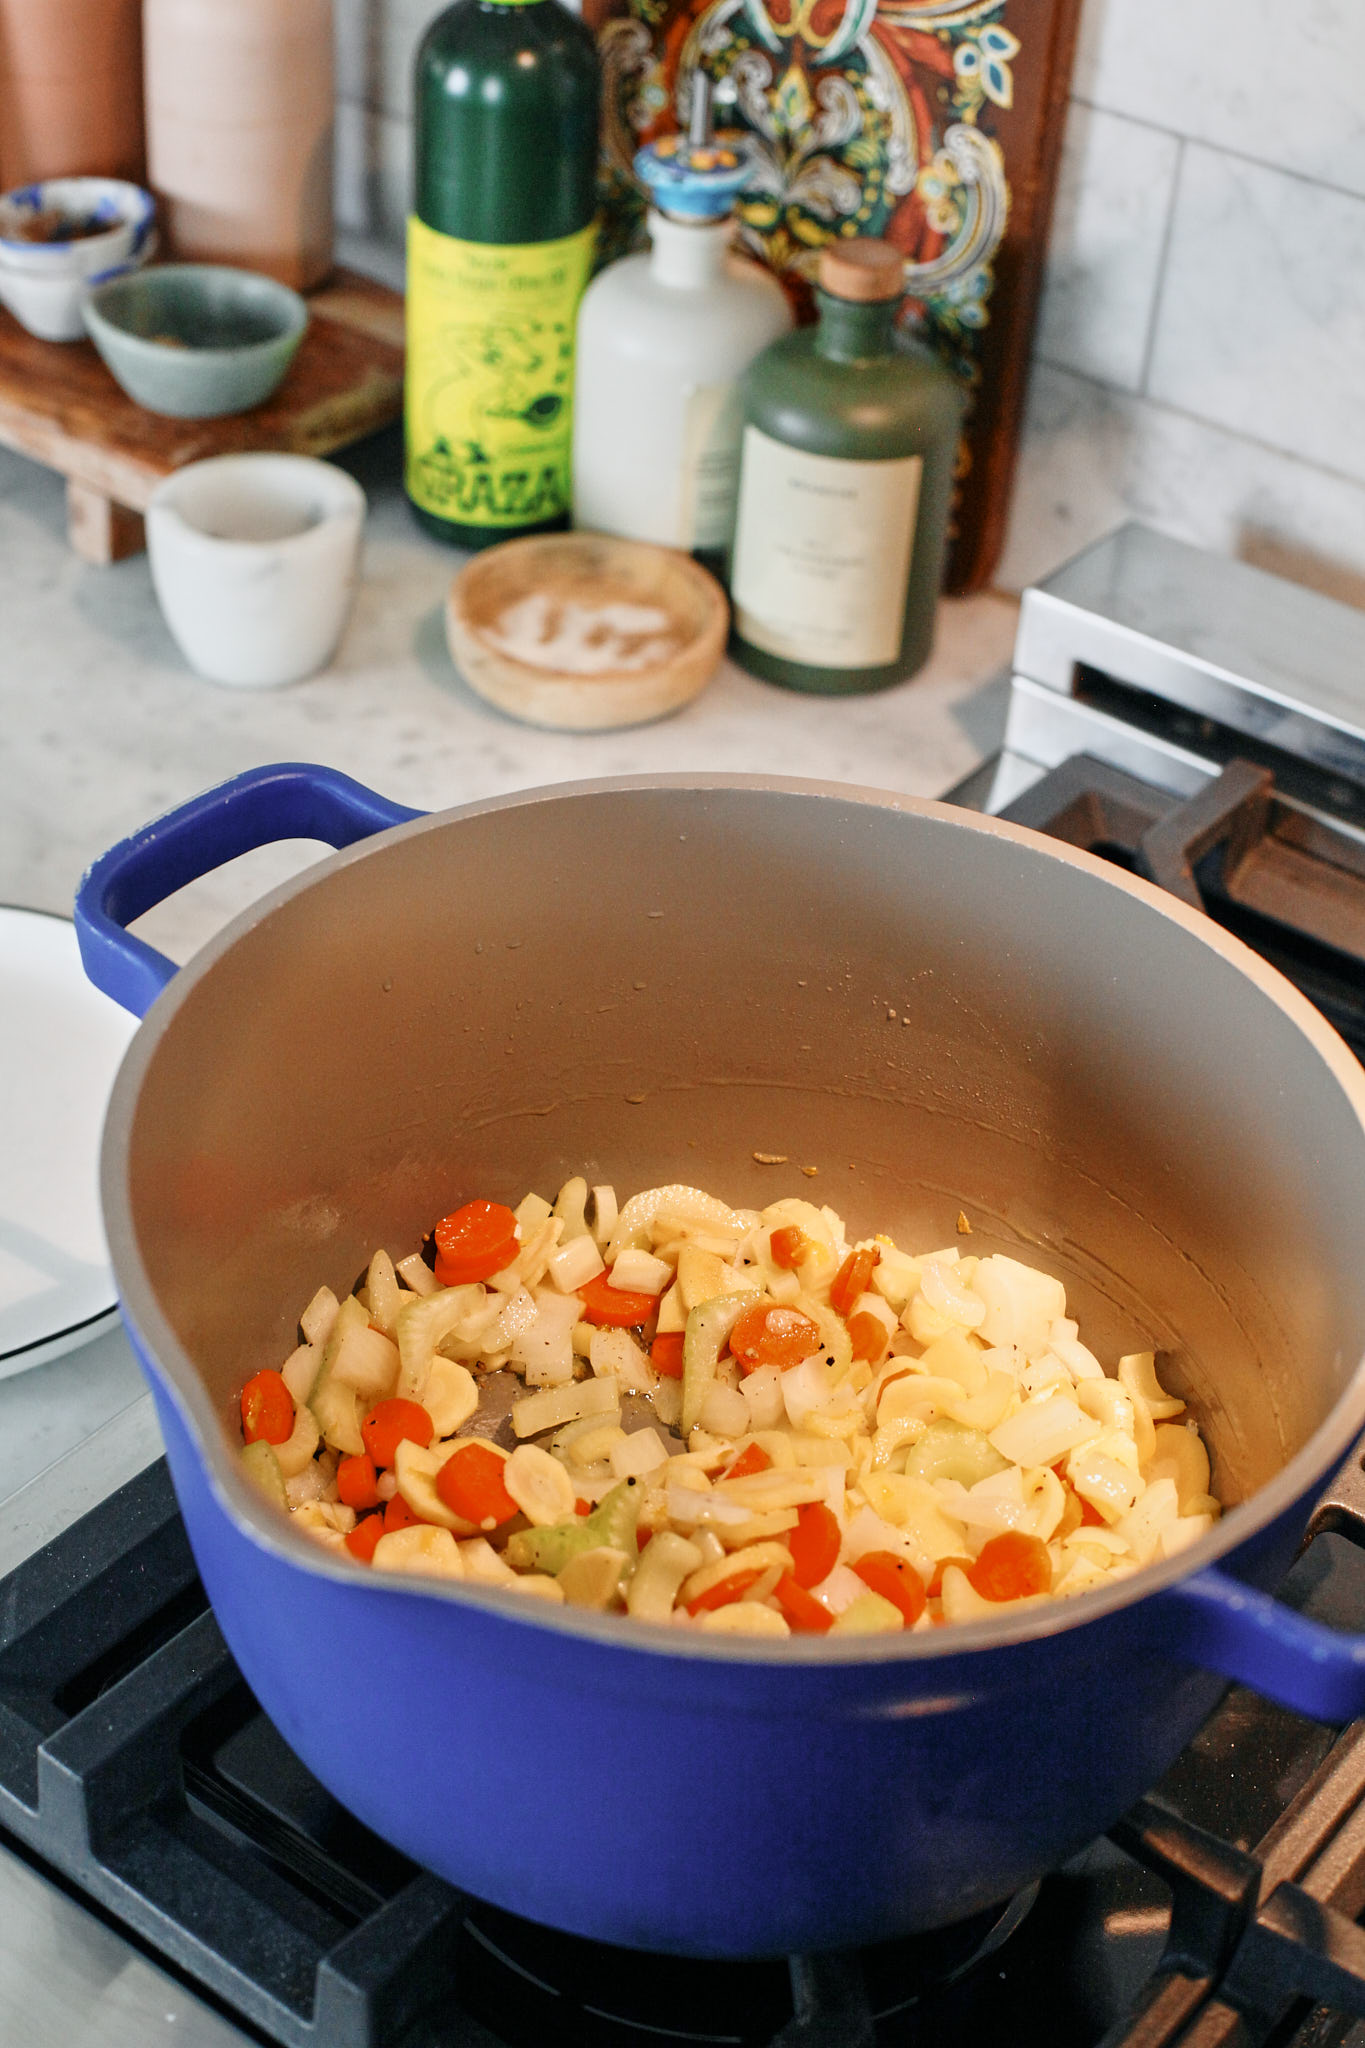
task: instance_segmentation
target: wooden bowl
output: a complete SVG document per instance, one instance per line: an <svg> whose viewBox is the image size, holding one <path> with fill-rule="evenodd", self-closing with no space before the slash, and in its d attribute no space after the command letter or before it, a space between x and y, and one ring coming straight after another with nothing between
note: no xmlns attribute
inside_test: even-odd
<svg viewBox="0 0 1365 2048"><path fill-rule="evenodd" d="M474 555L453 580L447 606L447 637L455 665L473 690L498 708L523 722L568 731L602 730L662 718L693 699L711 678L722 656L728 628L728 605L718 582L687 555L656 545L581 532L513 540Z"/></svg>

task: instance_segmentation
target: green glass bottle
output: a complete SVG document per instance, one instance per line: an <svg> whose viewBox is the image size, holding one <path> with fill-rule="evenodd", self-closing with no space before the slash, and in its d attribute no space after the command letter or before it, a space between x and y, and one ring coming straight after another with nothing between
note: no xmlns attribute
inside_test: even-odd
<svg viewBox="0 0 1365 2048"><path fill-rule="evenodd" d="M406 487L421 523L436 535L466 548L566 525L569 506L574 334L577 306L589 274L593 248L600 77L596 48L589 29L556 0L457 0L428 28L417 58L415 207L408 235L406 423Z"/></svg>
<svg viewBox="0 0 1365 2048"><path fill-rule="evenodd" d="M884 688L919 669L930 651L950 511L954 462L966 397L962 383L923 348L897 335L896 318L904 293L902 254L889 244L868 238L834 242L822 252L817 296L819 323L778 340L753 361L742 382L745 416L736 529L730 564L735 659L755 674L793 689L852 694Z"/></svg>

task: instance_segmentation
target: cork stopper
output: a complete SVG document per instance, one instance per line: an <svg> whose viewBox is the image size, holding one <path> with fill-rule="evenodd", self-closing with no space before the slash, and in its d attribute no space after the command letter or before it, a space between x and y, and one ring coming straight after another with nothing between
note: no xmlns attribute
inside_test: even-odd
<svg viewBox="0 0 1365 2048"><path fill-rule="evenodd" d="M861 237L835 240L824 245L819 258L818 282L821 289L832 296L849 301L867 303L901 298L905 291L903 254L891 244L881 239Z"/></svg>

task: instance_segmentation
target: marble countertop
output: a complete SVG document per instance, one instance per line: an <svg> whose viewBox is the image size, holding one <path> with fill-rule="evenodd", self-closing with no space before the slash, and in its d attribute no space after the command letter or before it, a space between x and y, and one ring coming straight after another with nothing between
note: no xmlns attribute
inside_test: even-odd
<svg viewBox="0 0 1365 2048"><path fill-rule="evenodd" d="M104 569L85 565L67 550L60 480L29 462L0 450L0 901L67 913L83 867L122 836L209 784L272 758L322 761L413 807L442 808L527 786L622 773L699 769L815 776L927 795L941 794L998 744L1005 704L998 678L1013 645L1016 604L991 594L942 604L936 653L920 676L883 694L850 699L801 697L752 679L727 662L703 696L673 719L604 735L563 735L520 726L483 704L460 681L444 645L442 600L459 557L419 533L401 498L397 433L363 444L347 463L371 498L359 596L334 664L318 677L276 692L234 691L204 682L189 670L159 615L144 555ZM294 847L257 853L146 918L138 930L181 960L230 915L323 850Z"/></svg>

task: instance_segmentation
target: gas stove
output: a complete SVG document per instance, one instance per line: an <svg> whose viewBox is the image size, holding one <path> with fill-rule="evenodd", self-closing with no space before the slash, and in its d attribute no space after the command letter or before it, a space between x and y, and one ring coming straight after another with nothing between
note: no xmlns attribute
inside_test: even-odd
<svg viewBox="0 0 1365 2048"><path fill-rule="evenodd" d="M103 2048L225 2048L242 2040L314 2048L868 2048L1038 2042L1057 2048L1365 2048L1365 1722L1338 1734L1233 1688L1166 1779L1104 1838L1015 1900L937 1935L853 1952L724 1965L639 1955L564 1936L458 1894L361 1829L303 1769L251 1697L214 1625L174 1505L148 1400L143 1397L0 1509L0 2041L98 2040ZM1235 931L1291 976L1365 1058L1365 616L1136 528L1126 528L1024 597L1003 752L949 796L1054 833L1160 882ZM1365 1629L1365 1478L1352 1460L1328 1489L1282 1597L1336 1627Z"/></svg>

